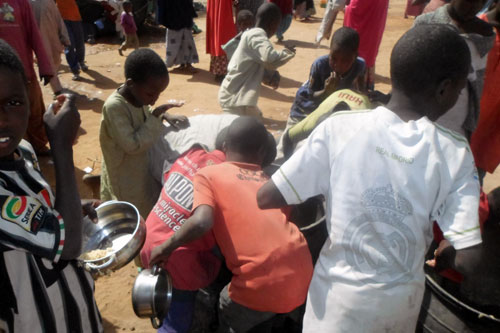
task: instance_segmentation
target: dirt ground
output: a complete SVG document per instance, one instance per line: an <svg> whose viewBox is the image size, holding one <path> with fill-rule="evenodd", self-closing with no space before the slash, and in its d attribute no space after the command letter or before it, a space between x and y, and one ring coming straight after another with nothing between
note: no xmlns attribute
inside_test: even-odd
<svg viewBox="0 0 500 333"><path fill-rule="evenodd" d="M86 45L86 61L91 69L86 73L82 73L81 81L72 81L68 67L63 65L59 72L63 85L81 96L76 100L82 120L80 137L74 150L80 193L83 198L92 196L92 191L81 182L85 167L91 167L93 175L99 173L102 159L98 136L101 116L101 109L105 100L123 81L123 66L126 58L118 55L119 39L115 38L93 45ZM279 70L282 78L280 86L276 91L264 86L259 100L259 106L264 113L266 126L277 136L284 127L288 113L298 87L307 79L311 63L318 57L328 52L328 42L324 41L320 48L315 47L313 43L324 11L316 0L317 15L308 22L294 21L285 35L285 42L296 45L297 56ZM96 282L95 296L102 315L106 332L154 332L148 319L138 319L133 312L131 301L131 290L138 269L132 263L109 276L99 278ZM195 66L200 71L193 75L172 71L169 86L159 99L158 105L170 99L186 100L185 106L173 112L189 116L200 114L221 113L217 100L218 85L208 71L210 58L205 53L205 32L194 36L201 62ZM389 60L392 47L401 35L412 26L413 18L403 19L406 0L391 0L386 28L376 65L376 88L384 92L390 91ZM142 47L149 47L165 58L165 48L163 32L146 31L139 35ZM488 175L485 182L486 191L500 185L500 171L493 175ZM48 179L53 182L53 169L50 159L42 159L41 164ZM205 14L201 12L195 23L205 31ZM52 99L52 93L49 87L42 87L46 103ZM342 12L337 19L334 30L342 25L343 18ZM276 44L277 49L283 47ZM272 41L277 41L273 36Z"/></svg>

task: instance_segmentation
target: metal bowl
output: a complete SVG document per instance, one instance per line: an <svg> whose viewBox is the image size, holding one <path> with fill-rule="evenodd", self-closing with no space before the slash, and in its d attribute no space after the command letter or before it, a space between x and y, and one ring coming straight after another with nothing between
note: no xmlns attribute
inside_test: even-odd
<svg viewBox="0 0 500 333"><path fill-rule="evenodd" d="M132 261L135 256L137 256L145 241L146 235L146 227L144 222L135 206L127 202L117 201L109 201L100 205L96 210L98 218L98 223L94 223L87 218L84 221L83 254L95 250L113 248L104 256L96 259L88 260L82 260L86 269L92 272L106 273L120 268Z"/></svg>

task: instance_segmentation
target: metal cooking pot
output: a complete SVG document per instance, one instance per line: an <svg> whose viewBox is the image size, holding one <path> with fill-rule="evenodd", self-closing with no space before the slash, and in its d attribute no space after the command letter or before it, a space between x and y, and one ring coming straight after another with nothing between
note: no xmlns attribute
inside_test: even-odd
<svg viewBox="0 0 500 333"><path fill-rule="evenodd" d="M161 325L163 320L166 316L169 310L172 297L172 282L168 273L163 269L156 265L151 269L146 269L142 270L135 280L132 292L132 302L134 311L137 316L141 318L150 318L153 328L158 329Z"/></svg>
<svg viewBox="0 0 500 333"><path fill-rule="evenodd" d="M139 252L145 242L146 234L146 227L144 222L135 206L127 202L115 201L108 201L96 208L98 219L98 223L94 223L88 219L84 219L83 234L84 234L82 254L94 250L112 248L112 251L103 257L91 260L82 260L86 269L92 272L96 272L105 273L119 269L131 261Z"/></svg>

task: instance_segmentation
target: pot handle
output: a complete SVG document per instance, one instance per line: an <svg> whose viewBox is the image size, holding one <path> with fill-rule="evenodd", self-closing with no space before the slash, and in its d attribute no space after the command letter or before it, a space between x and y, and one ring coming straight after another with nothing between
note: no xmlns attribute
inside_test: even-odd
<svg viewBox="0 0 500 333"><path fill-rule="evenodd" d="M156 264L154 266L153 264L152 271L152 275L157 275L161 272L162 268L160 265Z"/></svg>
<svg viewBox="0 0 500 333"><path fill-rule="evenodd" d="M152 317L150 318L151 322L151 323L154 329L159 329L161 327L162 323L162 321L157 317Z"/></svg>
<svg viewBox="0 0 500 333"><path fill-rule="evenodd" d="M96 271L108 268L110 266L115 262L115 255L113 254L106 262L100 265L95 265L91 263L85 263L86 267L93 271L94 270Z"/></svg>

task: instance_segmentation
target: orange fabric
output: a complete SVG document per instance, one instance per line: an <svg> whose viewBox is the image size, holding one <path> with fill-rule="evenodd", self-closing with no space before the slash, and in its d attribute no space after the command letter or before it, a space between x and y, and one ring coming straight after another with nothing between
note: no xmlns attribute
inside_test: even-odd
<svg viewBox="0 0 500 333"><path fill-rule="evenodd" d="M310 253L305 239L296 226L288 221L280 209L260 210L257 205L256 196L257 191L268 179L258 165L230 162L220 164L201 169L194 177L194 209L201 205L208 205L214 208L214 224L213 229L216 240L225 258L227 267L232 271L233 277L229 287L229 296L235 302L254 310L281 313L289 312L304 303L313 269Z"/></svg>
<svg viewBox="0 0 500 333"><path fill-rule="evenodd" d="M75 0L56 0L56 3L61 15L63 19L63 20L76 21L82 21L81 16L77 5Z"/></svg>
<svg viewBox="0 0 500 333"><path fill-rule="evenodd" d="M480 115L478 125L471 139L471 149L478 167L490 173L494 172L496 168L500 163L500 39L499 32L496 28L496 39L493 49L489 52L484 83L483 94L480 103ZM482 16L483 19L487 21L486 16Z"/></svg>

